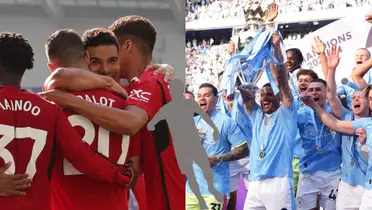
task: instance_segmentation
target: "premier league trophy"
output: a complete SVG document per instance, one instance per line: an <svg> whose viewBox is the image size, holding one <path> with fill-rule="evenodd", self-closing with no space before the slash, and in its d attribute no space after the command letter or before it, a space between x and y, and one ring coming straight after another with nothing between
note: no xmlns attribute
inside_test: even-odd
<svg viewBox="0 0 372 210"><path fill-rule="evenodd" d="M260 1L248 1L244 8L245 19L246 23L244 27L233 30L233 36L238 37L238 42L237 44L240 52L232 56L228 61L221 82L220 88L226 91L225 93L227 96L235 92L236 85L235 82L237 77L244 84L256 84L263 71L265 71L267 75L275 94L279 92L279 90L271 72L269 63L273 61L275 65L281 64L273 54L273 47L271 43L271 38L274 33L281 34L276 30L277 26L273 21L277 17L278 11L278 6L273 2L267 9L263 10L260 4ZM285 53L282 40L282 53Z"/></svg>

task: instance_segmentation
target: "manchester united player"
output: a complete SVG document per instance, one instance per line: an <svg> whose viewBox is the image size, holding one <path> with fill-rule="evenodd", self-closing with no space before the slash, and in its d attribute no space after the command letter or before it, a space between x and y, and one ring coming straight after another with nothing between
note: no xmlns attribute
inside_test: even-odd
<svg viewBox="0 0 372 210"><path fill-rule="evenodd" d="M103 28L95 28L86 31L82 37L85 49L88 53L90 58L90 62L89 67L90 71L94 72L98 74L111 76L117 80L119 75L120 68L119 59L119 47L118 42L113 32ZM134 187L132 190L136 198L139 210L146 210L146 198L144 182L144 178L143 174L139 176ZM116 72L114 74L110 72Z"/></svg>
<svg viewBox="0 0 372 210"><path fill-rule="evenodd" d="M51 206L50 197L50 186L51 172L56 154L63 154L75 167L93 178L111 183L115 183L122 186L130 184L133 179L133 169L121 167L117 164L110 163L104 156L92 152L88 145L84 144L81 139L72 127L63 113L57 106L46 101L37 95L22 89L20 84L25 70L33 68L33 50L27 41L21 35L5 32L0 34L0 123L0 165L11 162L11 166L6 173L15 174L26 173L32 181L32 185L26 192L26 196L1 197L0 202L1 209L12 210L50 210Z"/></svg>
<svg viewBox="0 0 372 210"><path fill-rule="evenodd" d="M119 210L128 209L128 191L117 186L101 182L91 179L78 171L63 157L60 154L56 159L55 175L52 180L52 209L57 210L82 210L87 209L92 210L96 209L98 210L102 209ZM94 124L82 115L78 115L72 109L64 109L70 122L83 138L84 141L91 145L92 149L102 153L113 161L121 165L126 161L129 148L131 149L130 154L134 156L132 159L138 172L140 161L139 163L140 142L133 139L129 141L130 136L112 133L104 128ZM94 66L98 58L94 56L94 50L91 58L85 51L84 43L79 35L74 31L70 29L63 29L52 34L48 39L45 46L47 55L49 62L48 67L53 72L56 68L63 67L74 67L89 70L87 62ZM124 109L125 100L106 90L97 90L73 92L73 94L88 101L110 107ZM109 45L102 46L100 50L108 56L118 54L118 44L114 35L110 35L110 31L94 30L96 31L88 31L87 34L103 32L95 39L105 39ZM104 75L108 75L117 80L119 75L119 66L116 68L93 68L93 72ZM112 63L115 63L115 59L112 59Z"/></svg>
<svg viewBox="0 0 372 210"><path fill-rule="evenodd" d="M154 132L149 132L146 127L147 124L162 106L171 100L168 86L161 77L153 74L154 70L150 69L145 71L145 67L151 63L157 32L151 22L145 18L137 16L126 16L115 21L109 28L114 32L119 41L120 47L120 64L121 76L132 82L129 84L130 91L130 95L127 100L125 109L121 110L90 103L68 94L54 94L53 91L42 94L46 97L60 105L72 108L77 112L87 117L92 121L99 125L123 134L132 135L141 132L141 146L142 168L145 178L146 194L147 206L151 206L153 210L162 210L179 209L181 210L185 208L185 187L186 179L179 169L176 158L171 137L166 123L159 123ZM77 85L73 88L85 89L84 85L104 88L110 85L104 76L98 75L85 71L69 71L67 77L69 81L73 81ZM51 83L59 78L51 78ZM45 85L50 87L53 85Z"/></svg>

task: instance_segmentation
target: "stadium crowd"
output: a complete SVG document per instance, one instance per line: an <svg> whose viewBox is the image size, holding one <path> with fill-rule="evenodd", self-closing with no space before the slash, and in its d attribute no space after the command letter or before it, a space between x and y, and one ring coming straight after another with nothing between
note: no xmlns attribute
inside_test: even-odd
<svg viewBox="0 0 372 210"><path fill-rule="evenodd" d="M186 10L185 13L185 21L188 22L199 20L212 20L217 21L221 19L231 19L244 17L244 13L242 9L247 3L252 1L246 0L185 0L185 6ZM276 1L279 7L279 14L293 13L297 12L306 11L312 11L332 9L350 7L359 7L371 5L372 1L370 0L310 0L306 1L302 0L280 0ZM271 0L262 0L260 5L264 8L274 1Z"/></svg>

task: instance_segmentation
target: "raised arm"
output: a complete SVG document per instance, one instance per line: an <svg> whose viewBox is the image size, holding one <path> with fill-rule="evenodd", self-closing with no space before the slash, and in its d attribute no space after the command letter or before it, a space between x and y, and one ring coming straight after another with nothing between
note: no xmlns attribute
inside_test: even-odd
<svg viewBox="0 0 372 210"><path fill-rule="evenodd" d="M249 115L251 115L254 109L257 105L255 98L256 92L258 88L251 84L247 85L242 85L238 87L238 91L239 90L243 100L245 112Z"/></svg>
<svg viewBox="0 0 372 210"><path fill-rule="evenodd" d="M312 96L307 94L303 94L305 95L301 95L301 100L307 105L313 109L319 117L322 122L329 128L332 130L343 133L354 135L354 130L352 125L352 121L341 121L336 118L330 114L328 113L317 104L314 101Z"/></svg>
<svg viewBox="0 0 372 210"><path fill-rule="evenodd" d="M372 67L372 58L362 64L358 66L353 70L351 75L352 77L353 82L357 85L362 88L364 88L368 86L367 82L363 79L363 77Z"/></svg>
<svg viewBox="0 0 372 210"><path fill-rule="evenodd" d="M283 63L283 65L280 65L276 66L276 69L274 68L271 69L273 73L277 72L277 79L279 87L281 99L283 104L286 108L288 108L292 105L293 101L293 97L288 81L288 75L286 70ZM279 61L279 62L283 62L284 60L280 47L281 43L281 39L279 35L278 34L274 34L272 39L273 39L274 50L274 54Z"/></svg>
<svg viewBox="0 0 372 210"><path fill-rule="evenodd" d="M336 48L336 46L332 46L332 47L331 51L328 51L327 64L329 71L328 69L328 74L326 78L326 83L327 81L328 87L327 98L331 108L333 114L338 118L340 118L343 112L344 108L337 94L337 90L335 78L335 72L340 60L339 53L341 52L341 48L340 47Z"/></svg>
<svg viewBox="0 0 372 210"><path fill-rule="evenodd" d="M328 69L327 60L325 52L325 45L321 39L320 40L319 36L315 36L313 42L312 49L319 57L321 65L323 76L324 74L324 78L327 78L328 73Z"/></svg>

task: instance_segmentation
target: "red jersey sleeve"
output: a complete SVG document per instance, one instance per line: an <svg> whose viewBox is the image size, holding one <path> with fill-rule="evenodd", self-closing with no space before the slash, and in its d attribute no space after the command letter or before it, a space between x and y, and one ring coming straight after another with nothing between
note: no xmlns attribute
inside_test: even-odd
<svg viewBox="0 0 372 210"><path fill-rule="evenodd" d="M62 110L58 109L57 119L56 134L56 141L57 147L66 158L77 169L83 173L95 179L112 183L123 185L130 183L132 176L127 176L121 173L121 169L113 164L107 158L92 151L88 144L84 143L79 136L75 129L71 126Z"/></svg>
<svg viewBox="0 0 372 210"><path fill-rule="evenodd" d="M133 82L130 86L130 94L126 102L126 106L132 105L137 106L145 110L149 116L150 120L151 120L161 107L162 105L162 93L159 85L157 82L157 78L153 76L142 76L141 80Z"/></svg>
<svg viewBox="0 0 372 210"><path fill-rule="evenodd" d="M140 132L139 132L135 135L130 137L130 149L128 154L128 158L141 156L141 143Z"/></svg>

